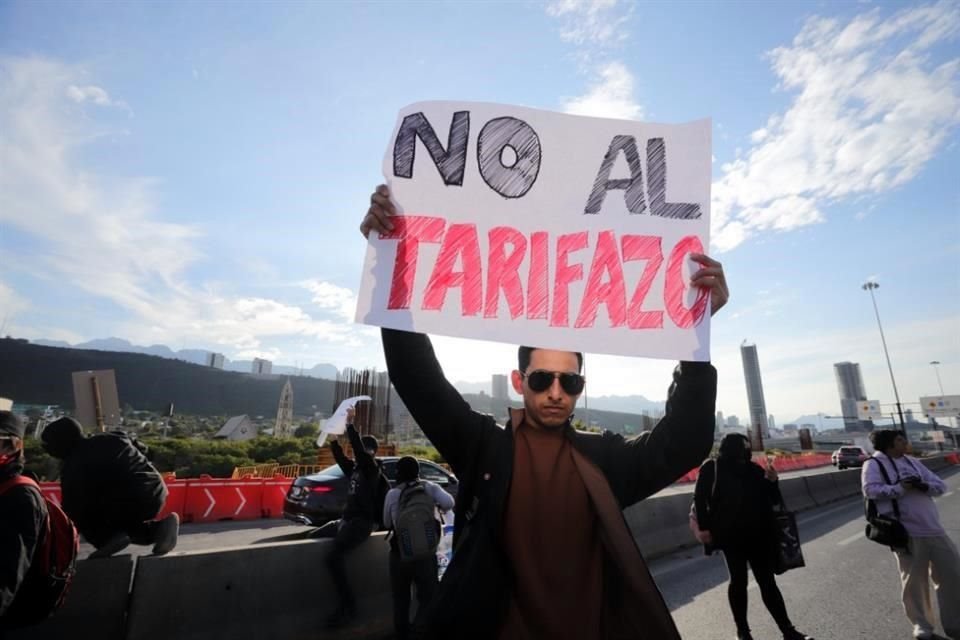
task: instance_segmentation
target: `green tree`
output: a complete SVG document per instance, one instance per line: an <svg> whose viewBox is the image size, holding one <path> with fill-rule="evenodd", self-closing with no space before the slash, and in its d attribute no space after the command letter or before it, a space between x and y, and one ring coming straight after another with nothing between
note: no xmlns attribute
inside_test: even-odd
<svg viewBox="0 0 960 640"><path fill-rule="evenodd" d="M314 423L304 423L299 425L294 432L294 436L297 438L308 438L315 439L319 431L319 425Z"/></svg>

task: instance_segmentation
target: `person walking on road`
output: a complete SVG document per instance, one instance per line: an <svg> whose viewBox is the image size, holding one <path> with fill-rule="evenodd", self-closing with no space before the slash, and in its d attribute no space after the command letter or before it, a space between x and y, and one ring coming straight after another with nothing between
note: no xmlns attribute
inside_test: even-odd
<svg viewBox="0 0 960 640"><path fill-rule="evenodd" d="M765 605L786 640L813 640L795 628L788 615L783 597L775 580L775 565L777 537L774 508L781 500L777 472L771 465L764 469L753 462L750 441L743 434L728 434L722 439L717 460L707 460L701 465L694 493L697 520L707 552L722 550L729 574L728 598L735 625L738 640L753 640L747 618L748 600L748 566L753 573Z"/></svg>
<svg viewBox="0 0 960 640"><path fill-rule="evenodd" d="M437 484L420 478L420 466L416 458L406 456L399 459L396 466L396 486L388 492L384 503L383 518L384 528L390 531L390 576L394 610L394 626L397 639L404 640L410 637L410 620L409 613L411 584L416 586L418 610L426 607L432 598L438 583L438 565L436 551L441 533L441 526L436 517L436 511L447 512L454 508L455 499Z"/></svg>
<svg viewBox="0 0 960 640"><path fill-rule="evenodd" d="M326 524L316 532L315 537L333 537L332 547L326 558L326 563L335 587L338 603L327 623L328 629L335 629L351 623L357 616L356 598L349 582L345 563L346 555L366 540L378 528L383 503L389 488L389 484L376 457L379 446L377 439L370 435L361 437L354 425L354 409L350 408L347 413L347 435L356 459L349 459L336 439L331 444L331 451L344 476L349 478L348 497L341 519Z"/></svg>
<svg viewBox="0 0 960 640"><path fill-rule="evenodd" d="M885 429L873 431L870 438L876 452L863 466L861 474L862 491L865 498L875 502L879 514L893 516L895 500L899 511L899 519L909 536L908 549L895 549L902 585L902 600L905 614L913 626L913 637L922 640L943 640L934 630L934 616L930 587L932 581L939 607L941 621L946 635L953 640L960 640L960 554L941 524L938 510L932 498L943 494L947 487L943 480L915 458L906 454L908 443L904 431Z"/></svg>
<svg viewBox="0 0 960 640"><path fill-rule="evenodd" d="M60 478L63 511L74 521L82 536L97 549L89 558L108 557L124 549L131 544L152 545L154 555L164 555L176 547L179 530L179 516L174 512L159 521L155 520L165 504L168 492L161 475L129 437L121 433L111 432L85 436L81 424L72 418L65 417L48 424L41 436L44 448L52 456L61 460Z"/></svg>
<svg viewBox="0 0 960 640"><path fill-rule="evenodd" d="M640 638L679 640L678 630L624 520L622 510L671 484L706 457L713 442L716 372L709 362L682 362L675 370L664 417L652 431L628 440L614 433L593 434L576 431L572 424L573 410L585 386L581 353L525 346L519 347L517 367L511 374L512 387L523 399L523 408L511 410L506 427L498 426L492 416L474 412L445 377L427 335L383 328L382 339L389 376L405 406L460 480L455 515L454 553L431 605L416 616L427 637L455 637L459 639ZM702 266L692 277L692 286L709 290L714 314L727 302L728 290L721 264L704 255L690 256ZM362 234L389 232L396 211L386 186L379 186L361 225Z"/></svg>

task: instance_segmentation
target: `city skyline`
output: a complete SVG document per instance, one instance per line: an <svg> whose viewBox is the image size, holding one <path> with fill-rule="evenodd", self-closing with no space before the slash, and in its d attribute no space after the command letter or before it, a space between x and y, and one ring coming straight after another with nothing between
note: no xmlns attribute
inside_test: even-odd
<svg viewBox="0 0 960 640"><path fill-rule="evenodd" d="M960 137L960 7L955 3L642 3L579 0L538 3L458 3L438 12L433 3L246 3L242 5L7 1L0 6L0 249L6 258L0 276L0 334L77 343L113 335L139 344L210 350L234 362L263 358L281 366L315 362L354 368L384 367L377 330L352 323L365 245L358 231L399 108L424 99L477 100L603 117L676 123L711 117L713 165L710 253L725 264L731 301L711 322L711 360L719 371L718 411L749 416L739 345L744 335L763 348L766 413L785 418L838 412L833 362L859 362L864 383L886 412L894 397L865 280L883 283L875 293L903 407L918 410L920 396L933 396L960 392L960 182ZM586 354L587 393L665 400L675 362ZM486 383L516 367L516 345L435 337L434 347L450 381ZM404 33L402 53L367 43L392 40Z"/></svg>

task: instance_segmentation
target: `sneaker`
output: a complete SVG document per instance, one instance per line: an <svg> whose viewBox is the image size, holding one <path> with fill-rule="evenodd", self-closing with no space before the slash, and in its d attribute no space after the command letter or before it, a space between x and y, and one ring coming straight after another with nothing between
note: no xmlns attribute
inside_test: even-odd
<svg viewBox="0 0 960 640"><path fill-rule="evenodd" d="M126 533L117 533L105 543L90 554L89 559L107 558L121 551L130 545L131 541L129 537Z"/></svg>
<svg viewBox="0 0 960 640"><path fill-rule="evenodd" d="M154 546L152 551L154 555L165 555L175 548L178 540L180 519L178 513L171 513L157 524L157 528Z"/></svg>
<svg viewBox="0 0 960 640"><path fill-rule="evenodd" d="M793 628L789 630L784 632L783 635L784 640L814 640L814 638L796 630L797 629Z"/></svg>

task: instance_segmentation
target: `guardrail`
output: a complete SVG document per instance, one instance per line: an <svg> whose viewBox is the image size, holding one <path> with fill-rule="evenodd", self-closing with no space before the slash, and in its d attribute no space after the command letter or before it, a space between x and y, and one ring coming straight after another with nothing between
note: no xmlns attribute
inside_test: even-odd
<svg viewBox="0 0 960 640"><path fill-rule="evenodd" d="M281 465L277 463L269 463L265 464L235 468L230 478L235 479L262 478L272 478L280 476L292 479L305 475L316 473L326 467L323 465L305 465L297 464Z"/></svg>

